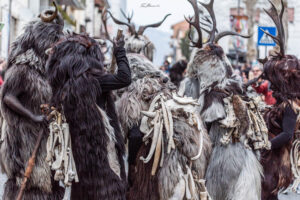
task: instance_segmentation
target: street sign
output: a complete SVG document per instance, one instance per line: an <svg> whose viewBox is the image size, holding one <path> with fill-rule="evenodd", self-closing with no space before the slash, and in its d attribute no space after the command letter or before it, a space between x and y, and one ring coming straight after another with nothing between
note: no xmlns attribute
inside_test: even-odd
<svg viewBox="0 0 300 200"><path fill-rule="evenodd" d="M259 26L258 29L258 40L257 45L262 46L276 46L276 44L274 40L269 36L262 31L263 29L266 32L270 33L271 35L276 36L277 32L277 31L276 27L263 27Z"/></svg>

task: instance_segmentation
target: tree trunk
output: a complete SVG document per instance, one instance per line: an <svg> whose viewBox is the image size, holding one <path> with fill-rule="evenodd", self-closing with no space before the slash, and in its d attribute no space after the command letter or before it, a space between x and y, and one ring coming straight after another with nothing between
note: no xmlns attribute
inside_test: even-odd
<svg viewBox="0 0 300 200"><path fill-rule="evenodd" d="M253 34L254 32L255 19L256 11L255 6L258 0L244 0L244 2L246 6L246 13L248 17L248 22L247 20L248 28L248 34ZM253 37L252 37L248 39L247 48L247 62L250 62L256 59L256 53L257 55L256 48Z"/></svg>

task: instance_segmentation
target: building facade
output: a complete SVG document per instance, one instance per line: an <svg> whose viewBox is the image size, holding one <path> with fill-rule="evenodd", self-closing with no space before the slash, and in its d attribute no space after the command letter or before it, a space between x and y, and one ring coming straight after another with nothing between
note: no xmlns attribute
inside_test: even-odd
<svg viewBox="0 0 300 200"><path fill-rule="evenodd" d="M250 53L254 53L255 55L254 59L259 58L263 58L266 56L265 52L269 52L273 47L263 47L257 46L258 35L257 34L259 26L276 26L263 10L269 8L270 6L269 2L265 0L258 0L255 6L253 15L254 17L254 24L252 36L253 38L253 52L247 52L247 48L248 40L235 37L226 37L219 41L220 45L224 48L225 52L229 54L232 52L235 53L236 48L238 48L239 53L243 55L247 55ZM244 34L248 33L248 15L246 10L246 6L243 0L238 4L238 0L228 0L224 1L218 1L214 6L217 22L217 26L219 31L231 30L238 31ZM288 29L287 33L288 37L287 44L287 53L300 57L300 49L296 47L300 42L300 0L288 0L288 7L287 11L288 19ZM180 47L181 39L185 36L184 32L187 31L186 22L182 21L173 25L172 47L174 49L175 57L175 61L183 58ZM204 15L208 15L206 11L204 11ZM204 34L204 41L206 37ZM237 11L239 6L239 12ZM182 24L186 24L183 27Z"/></svg>
<svg viewBox="0 0 300 200"><path fill-rule="evenodd" d="M110 9L119 19L124 19L120 14L120 9L122 9L126 12L126 0L55 0L59 6L59 10L65 21L65 29L77 32L77 33L86 32L96 38L101 36L103 28L102 29L101 13L104 7L112 8ZM52 0L0 0L0 22L5 24L1 32L0 47L0 58L7 58L9 50L10 43L14 41L18 35L22 33L24 25L39 15L38 14L45 9L50 8ZM112 33L116 32L117 28L111 20L108 20L109 31ZM11 4L11 16L9 19L9 4Z"/></svg>

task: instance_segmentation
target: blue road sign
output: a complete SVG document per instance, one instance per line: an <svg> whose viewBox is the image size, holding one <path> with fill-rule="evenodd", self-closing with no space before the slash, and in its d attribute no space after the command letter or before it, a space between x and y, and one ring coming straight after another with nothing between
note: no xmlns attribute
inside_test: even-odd
<svg viewBox="0 0 300 200"><path fill-rule="evenodd" d="M270 33L271 35L276 36L277 32L277 31L276 27L263 27L259 26L258 29L258 40L257 45L262 46L276 46L276 44L274 40L269 36L262 31L263 29L266 32Z"/></svg>

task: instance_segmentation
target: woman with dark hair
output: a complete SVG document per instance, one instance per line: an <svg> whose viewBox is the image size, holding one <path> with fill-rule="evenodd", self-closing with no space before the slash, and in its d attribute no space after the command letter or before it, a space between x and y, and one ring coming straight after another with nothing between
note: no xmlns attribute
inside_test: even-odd
<svg viewBox="0 0 300 200"><path fill-rule="evenodd" d="M128 86L131 82L131 75L124 47L124 36L119 40L114 42L114 54L116 58L118 69L117 75L105 73L103 66L103 55L97 42L91 38L85 35L78 35L74 34L68 36L57 44L52 49L52 54L49 59L47 65L49 81L53 91L52 105L56 107L60 112L64 114L68 125L69 123L73 155L79 179L79 183L74 183L72 187L71 200L81 200L85 199L94 200L125 200L126 186L126 177L123 157L125 152L124 141L119 125L113 100L110 91L116 89Z"/></svg>

